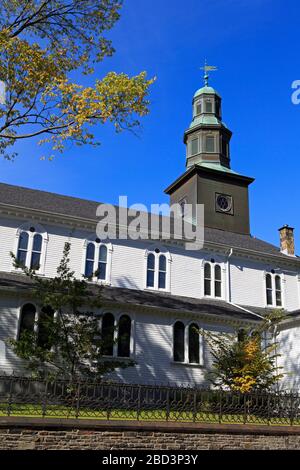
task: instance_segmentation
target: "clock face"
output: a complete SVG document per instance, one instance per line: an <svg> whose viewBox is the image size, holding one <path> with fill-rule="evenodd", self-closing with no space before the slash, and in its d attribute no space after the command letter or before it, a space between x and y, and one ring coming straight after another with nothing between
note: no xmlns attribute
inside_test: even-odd
<svg viewBox="0 0 300 470"><path fill-rule="evenodd" d="M232 197L228 195L220 194L216 194L216 210L227 213L231 213L232 211Z"/></svg>

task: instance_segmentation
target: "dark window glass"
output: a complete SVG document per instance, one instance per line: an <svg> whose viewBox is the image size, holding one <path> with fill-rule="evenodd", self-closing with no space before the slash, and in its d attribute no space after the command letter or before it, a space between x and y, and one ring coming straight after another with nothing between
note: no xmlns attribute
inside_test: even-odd
<svg viewBox="0 0 300 470"><path fill-rule="evenodd" d="M221 297L221 269L219 265L215 265L215 297Z"/></svg>
<svg viewBox="0 0 300 470"><path fill-rule="evenodd" d="M212 111L212 102L210 101L206 101L205 104L205 108L207 113L211 113Z"/></svg>
<svg viewBox="0 0 300 470"><path fill-rule="evenodd" d="M47 349L51 349L52 344L51 343L51 338L49 338L49 328L54 319L54 310L49 306L45 307L43 307L39 315L38 324L38 345L43 348Z"/></svg>
<svg viewBox="0 0 300 470"><path fill-rule="evenodd" d="M155 258L154 254L150 253L148 256L147 263L147 287L154 287L154 281L155 263Z"/></svg>
<svg viewBox="0 0 300 470"><path fill-rule="evenodd" d="M205 151L209 153L211 153L215 152L215 140L213 136L206 136L205 141Z"/></svg>
<svg viewBox="0 0 300 470"><path fill-rule="evenodd" d="M200 360L200 347L199 334L196 330L198 329L198 325L194 323L189 326L189 362L199 364Z"/></svg>
<svg viewBox="0 0 300 470"><path fill-rule="evenodd" d="M131 319L126 315L122 315L119 321L118 336L118 356L121 357L130 357L130 346L131 324Z"/></svg>
<svg viewBox="0 0 300 470"><path fill-rule="evenodd" d="M92 242L87 245L86 254L85 274L86 277L90 278L93 276L94 272L94 262L95 250L95 246Z"/></svg>
<svg viewBox="0 0 300 470"><path fill-rule="evenodd" d="M173 348L173 355L174 361L179 362L184 362L185 337L185 330L184 326L182 322L176 322L174 326Z"/></svg>
<svg viewBox="0 0 300 470"><path fill-rule="evenodd" d="M30 304L26 304L22 307L21 314L19 333L19 337L25 332L32 332L34 331L34 327L35 319L36 309L34 305L29 303Z"/></svg>
<svg viewBox="0 0 300 470"><path fill-rule="evenodd" d="M28 241L29 237L27 232L21 232L19 239L19 243L17 256L17 260L21 265L25 266L26 262L27 251L28 247Z"/></svg>
<svg viewBox="0 0 300 470"><path fill-rule="evenodd" d="M278 275L276 276L275 277L276 298L276 306L282 306L282 302L281 285L281 279L279 275Z"/></svg>
<svg viewBox="0 0 300 470"><path fill-rule="evenodd" d="M41 252L42 246L42 236L39 234L35 234L33 238L33 251L40 252Z"/></svg>
<svg viewBox="0 0 300 470"><path fill-rule="evenodd" d="M31 269L36 270L40 269L40 261L42 245L42 236L39 234L35 234L33 238L33 246L31 258L31 266L30 264Z"/></svg>
<svg viewBox="0 0 300 470"><path fill-rule="evenodd" d="M103 355L111 356L113 355L114 333L114 317L111 313L107 313L103 316L102 325L102 329L103 351Z"/></svg>
<svg viewBox="0 0 300 470"><path fill-rule="evenodd" d="M105 245L101 245L100 248L99 254L98 273L98 279L104 280L106 279L106 275L107 255L107 248Z"/></svg>
<svg viewBox="0 0 300 470"><path fill-rule="evenodd" d="M196 115L202 114L201 113L201 102L197 102L199 103L196 103Z"/></svg>
<svg viewBox="0 0 300 470"><path fill-rule="evenodd" d="M273 303L272 283L272 279L270 274L267 274L266 277L266 293L267 305L272 305Z"/></svg>
<svg viewBox="0 0 300 470"><path fill-rule="evenodd" d="M209 263L206 263L204 267L204 294L207 295L211 295L211 267Z"/></svg>
<svg viewBox="0 0 300 470"><path fill-rule="evenodd" d="M158 287L162 289L165 289L166 287L166 258L164 255L160 255L159 260L159 283Z"/></svg>

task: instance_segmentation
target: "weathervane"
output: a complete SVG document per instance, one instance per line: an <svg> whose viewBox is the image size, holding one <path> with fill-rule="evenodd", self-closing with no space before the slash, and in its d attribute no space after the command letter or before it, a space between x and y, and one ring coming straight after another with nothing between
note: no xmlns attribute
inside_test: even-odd
<svg viewBox="0 0 300 470"><path fill-rule="evenodd" d="M208 82L209 76L208 72L215 71L218 69L216 68L218 67L214 66L207 65L207 63L205 59L205 63L204 67L200 67L201 70L204 70L204 80L205 86L208 86Z"/></svg>

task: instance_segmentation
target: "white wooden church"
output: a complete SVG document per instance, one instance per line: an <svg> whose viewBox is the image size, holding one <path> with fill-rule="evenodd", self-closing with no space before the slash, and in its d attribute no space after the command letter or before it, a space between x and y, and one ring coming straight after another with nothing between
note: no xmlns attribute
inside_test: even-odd
<svg viewBox="0 0 300 470"><path fill-rule="evenodd" d="M193 97L191 124L184 134L186 146L186 171L165 190L172 203L204 204L205 240L203 249L195 251L186 250L180 243L122 240L101 241L96 234L96 212L99 202L92 201L0 183L0 372L20 374L24 373L24 365L13 353L7 343L8 338L18 338L24 329L38 328L39 308L31 298L28 278L13 266L10 252L14 252L18 259L28 267L38 267L38 275L48 277L54 276L66 241L71 243L71 267L79 278L98 272L91 282L102 287L103 308L98 312L103 329L115 324L116 343L106 352L108 356L131 358L137 362L135 366L116 371L113 377L125 382L191 385L205 383L205 373L211 362L210 353L204 340L195 333L194 324L215 331L233 331L260 320L268 309L284 309L287 315L280 332L281 363L287 373L281 386L295 389L300 387L300 259L295 255L293 229L286 225L279 229L279 248L250 235L248 189L254 179L237 173L231 169L230 152L231 133L222 120L221 96L206 83ZM127 332L126 341L117 341L121 329Z"/></svg>

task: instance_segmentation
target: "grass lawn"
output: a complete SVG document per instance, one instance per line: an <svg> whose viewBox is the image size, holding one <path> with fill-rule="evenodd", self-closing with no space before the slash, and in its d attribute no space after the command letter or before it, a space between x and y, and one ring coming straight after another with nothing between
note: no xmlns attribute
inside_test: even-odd
<svg viewBox="0 0 300 470"><path fill-rule="evenodd" d="M250 424L290 425L290 418L276 418L272 417L269 422L267 418L249 414L245 418L243 414L236 414L224 413L220 422L219 414L206 411L199 412L195 414L190 411L170 411L168 416L166 410L141 410L139 414L135 411L118 409L110 410L102 410L99 408L81 408L78 413L74 407L48 404L44 413L42 405L30 404L12 404L9 409L7 403L0 405L0 417L12 416L17 417L70 418L104 420L131 420L154 421L164 422L168 421L173 422L223 423L224 424L241 424L245 423ZM300 420L296 419L293 424L300 425Z"/></svg>

